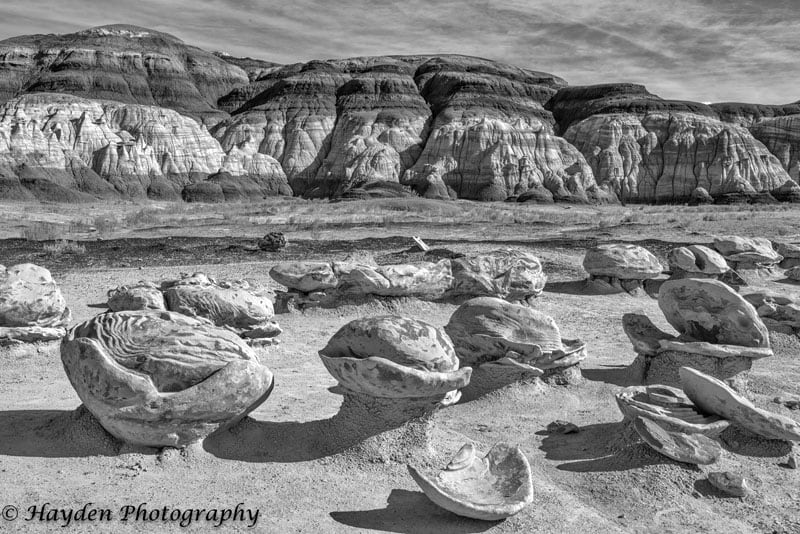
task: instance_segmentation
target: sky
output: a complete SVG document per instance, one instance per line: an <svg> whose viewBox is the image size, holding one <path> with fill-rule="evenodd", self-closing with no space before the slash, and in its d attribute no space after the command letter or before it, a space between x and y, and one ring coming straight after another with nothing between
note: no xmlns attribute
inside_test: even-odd
<svg viewBox="0 0 800 534"><path fill-rule="evenodd" d="M627 81L645 84L650 91L664 98L711 102L731 101L782 104L800 100L800 1L796 0L429 0L288 0L2 0L0 7L0 39L31 33L69 33L94 26L116 23L133 24L169 33L196 47L283 63L364 55L420 53L456 53L479 56L558 75L573 85Z"/></svg>

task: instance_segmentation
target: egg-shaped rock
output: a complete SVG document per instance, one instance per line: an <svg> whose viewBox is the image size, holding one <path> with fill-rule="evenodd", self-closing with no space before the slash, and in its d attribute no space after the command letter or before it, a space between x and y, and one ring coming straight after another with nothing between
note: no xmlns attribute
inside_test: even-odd
<svg viewBox="0 0 800 534"><path fill-rule="evenodd" d="M222 426L232 424L264 401L272 389L273 377L268 368L260 364L256 355L239 337L229 331L181 314L162 311L128 311L100 315L73 328L61 342L61 358L66 373L81 400L107 431L119 439L135 444L149 446L181 446L201 439Z"/></svg>
<svg viewBox="0 0 800 534"><path fill-rule="evenodd" d="M513 304L499 298L491 297L478 297L465 302L454 312L444 329L454 344L456 352L463 364L477 365L503 358L511 351L518 353L523 357L534 359L544 353L551 353L564 350L559 328L552 318L528 306Z"/></svg>
<svg viewBox="0 0 800 534"><path fill-rule="evenodd" d="M654 255L644 248L636 245L626 244L605 244L587 250L583 262L583 268L591 275L609 277L624 280L637 280L654 279L661 275L663 268L659 261Z"/></svg>
<svg viewBox="0 0 800 534"><path fill-rule="evenodd" d="M47 269L33 264L28 263L0 269L0 327L64 327L68 325L71 315L60 290Z"/></svg>
<svg viewBox="0 0 800 534"><path fill-rule="evenodd" d="M707 247L700 245L691 245L687 247L678 247L671 250L668 255L669 266L672 271L680 270L689 273L699 273L709 275L719 275L728 272L730 269L724 257L717 252Z"/></svg>
<svg viewBox="0 0 800 534"><path fill-rule="evenodd" d="M379 397L421 397L442 394L462 387L468 383L471 372L470 367L459 369L459 362L450 339L442 330L422 321L395 315L357 319L343 326L319 353L327 369L342 386L353 391Z"/></svg>
<svg viewBox="0 0 800 534"><path fill-rule="evenodd" d="M274 315L273 303L267 295L250 289L249 284L243 281L217 283L200 273L177 281L167 283L164 295L167 307L171 311L175 311L186 315L208 319L217 326L227 326L239 329L249 329L268 322Z"/></svg>
<svg viewBox="0 0 800 534"><path fill-rule="evenodd" d="M668 322L682 334L694 340L717 344L725 344L749 347L769 347L769 335L766 327L759 317L755 308L734 290L722 282L710 279L681 279L664 282L659 291L658 304Z"/></svg>
<svg viewBox="0 0 800 534"><path fill-rule="evenodd" d="M124 285L108 291L108 297L107 304L110 310L114 312L122 311L145 310L164 310L166 307L163 294L160 288L151 282L141 281L134 285Z"/></svg>

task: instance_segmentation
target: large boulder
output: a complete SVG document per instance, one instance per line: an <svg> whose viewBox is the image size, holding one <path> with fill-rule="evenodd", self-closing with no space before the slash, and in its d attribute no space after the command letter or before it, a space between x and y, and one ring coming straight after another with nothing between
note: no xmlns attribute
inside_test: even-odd
<svg viewBox="0 0 800 534"><path fill-rule="evenodd" d="M539 259L530 253L514 249L502 249L483 254L476 254L454 259L451 262L454 281L449 296L496 296L511 300L519 300L538 295L543 291L547 279Z"/></svg>
<svg viewBox="0 0 800 534"><path fill-rule="evenodd" d="M509 357L542 370L577 364L586 355L584 344L576 340L563 340L557 325L552 318L528 306L516 304L494 297L478 297L465 302L454 313L444 328L454 344L456 352L463 365L477 366Z"/></svg>
<svg viewBox="0 0 800 534"><path fill-rule="evenodd" d="M693 340L717 344L727 344L745 347L769 347L769 335L766 327L760 319L755 308L740 295L724 283L715 280L701 279L668 280L660 287L658 304L668 322L681 333Z"/></svg>
<svg viewBox="0 0 800 534"><path fill-rule="evenodd" d="M671 250L668 255L668 262L673 277L717 277L730 271L730 268L722 255L715 251L707 247L700 245L691 245L687 247L677 247Z"/></svg>
<svg viewBox="0 0 800 534"><path fill-rule="evenodd" d="M47 269L33 264L20 264L7 268L0 266L0 327L31 327L62 328L68 325L71 315L60 290Z"/></svg>
<svg viewBox="0 0 800 534"><path fill-rule="evenodd" d="M315 291L319 291L334 288L338 285L338 279L335 275L331 264L327 262L288 262L278 264L270 270L269 275L277 282L289 288L308 293Z"/></svg>
<svg viewBox="0 0 800 534"><path fill-rule="evenodd" d="M760 265L773 265L778 263L784 258L772 248L772 244L767 238L750 238L738 236L722 236L714 239L713 246L725 259L737 265L742 264L743 266Z"/></svg>
<svg viewBox="0 0 800 534"><path fill-rule="evenodd" d="M376 397L403 398L428 397L440 395L445 398L469 382L471 367L459 368L459 362L450 339L442 330L422 321L394 315L364 318L352 321L342 327L318 353L329 372L348 390Z"/></svg>
<svg viewBox="0 0 800 534"><path fill-rule="evenodd" d="M134 285L124 285L108 291L108 296L107 305L112 312L142 310L165 310L166 307L163 294L160 288L151 282L141 281Z"/></svg>
<svg viewBox="0 0 800 534"><path fill-rule="evenodd" d="M449 290L453 283L453 277L451 273L451 262L447 260L442 260L436 263L402 264L395 265L373 266L359 264L334 262L333 267L334 272L339 281L337 291L366 295L397 296L412 296L430 299L437 299L441 297Z"/></svg>
<svg viewBox="0 0 800 534"><path fill-rule="evenodd" d="M217 326L226 326L236 329L252 329L269 322L274 314L272 301L268 295L252 290L246 281L224 282L217 283L200 272L181 279L164 283L164 296L168 309L190 316L208 319Z"/></svg>
<svg viewBox="0 0 800 534"><path fill-rule="evenodd" d="M182 446L204 438L220 427L233 424L264 401L272 389L273 376L244 342L232 332L181 314L161 311L128 311L102 314L73 328L61 343L61 359L68 377L83 403L109 433L129 443L147 446Z"/></svg>
<svg viewBox="0 0 800 534"><path fill-rule="evenodd" d="M659 261L654 255L644 248L636 245L628 244L604 244L587 250L583 262L583 267L591 276L614 278L622 280L637 280L654 279L661 275L663 268Z"/></svg>

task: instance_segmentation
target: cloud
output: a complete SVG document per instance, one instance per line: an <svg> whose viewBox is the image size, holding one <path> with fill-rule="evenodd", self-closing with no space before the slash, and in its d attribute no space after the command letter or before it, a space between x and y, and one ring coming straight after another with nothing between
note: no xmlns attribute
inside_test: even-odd
<svg viewBox="0 0 800 534"><path fill-rule="evenodd" d="M481 56L555 74L576 85L626 80L643 84L661 97L703 101L748 101L783 104L800 99L796 82L800 61L800 13L793 0L599 0L491 0L442 1L414 0L295 0L281 3L262 0L81 0L4 0L0 9L0 36L9 37L24 33L64 33L107 23L130 23L167 32L203 48L287 63L319 58L412 53L458 53Z"/></svg>

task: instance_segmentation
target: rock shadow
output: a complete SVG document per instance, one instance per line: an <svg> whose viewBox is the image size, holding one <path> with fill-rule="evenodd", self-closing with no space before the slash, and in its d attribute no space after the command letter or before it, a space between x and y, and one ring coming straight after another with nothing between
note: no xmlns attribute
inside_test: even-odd
<svg viewBox="0 0 800 534"><path fill-rule="evenodd" d="M480 521L458 516L435 505L420 491L413 491L394 489L390 494L385 508L381 509L358 511L336 511L330 513L330 517L335 521L346 526L368 530L408 534L436 534L477 533L484 532L497 525L501 521Z"/></svg>
<svg viewBox="0 0 800 534"><path fill-rule="evenodd" d="M246 417L232 428L220 430L208 436L203 443L203 448L209 453L219 458L249 462L266 462L289 463L315 460L341 453L359 443L361 438L356 436L351 440L327 440L330 427L330 419L305 422L272 422L256 420L250 417Z"/></svg>
<svg viewBox="0 0 800 534"><path fill-rule="evenodd" d="M75 411L59 410L14 410L0 412L0 455L51 458L106 456L115 456L119 454L123 444L105 431L99 423L82 405Z"/></svg>
<svg viewBox="0 0 800 534"><path fill-rule="evenodd" d="M593 424L581 427L578 433L565 434L549 433L541 430L535 434L545 436L540 446L540 450L544 451L546 459L566 462L557 466L558 470L574 472L601 472L626 471L640 468L645 466L669 463L677 463L655 452L640 440L633 429L625 422ZM687 467L685 464L677 464Z"/></svg>
<svg viewBox="0 0 800 534"><path fill-rule="evenodd" d="M791 453L793 447L791 442L782 440L776 440L764 438L738 426L734 423L719 435L719 439L724 446L730 451L743 456L767 458L777 458L785 456Z"/></svg>
<svg viewBox="0 0 800 534"><path fill-rule="evenodd" d="M740 497L726 493L713 486L707 478L696 480L694 484L694 489L704 497L710 497L732 499L739 499Z"/></svg>
<svg viewBox="0 0 800 534"><path fill-rule="evenodd" d="M587 283L586 279L569 281L559 282L546 282L543 292L562 294L575 295L592 295L613 294L611 293L596 292L592 292L590 287ZM624 294L621 292L619 293L613 293L614 294Z"/></svg>
<svg viewBox="0 0 800 534"><path fill-rule="evenodd" d="M633 372L629 365L602 365L601 368L582 368L581 372L584 378L591 381L598 381L624 387L641 384L636 372Z"/></svg>

